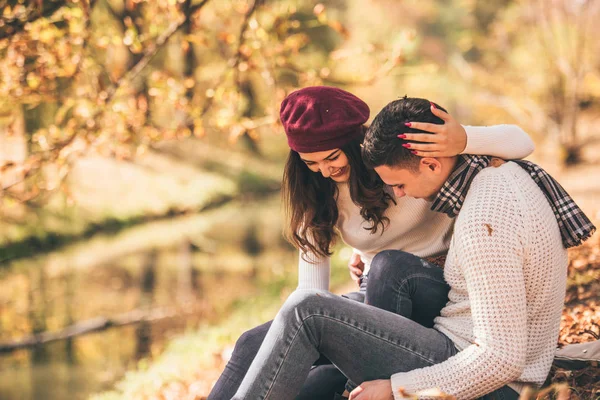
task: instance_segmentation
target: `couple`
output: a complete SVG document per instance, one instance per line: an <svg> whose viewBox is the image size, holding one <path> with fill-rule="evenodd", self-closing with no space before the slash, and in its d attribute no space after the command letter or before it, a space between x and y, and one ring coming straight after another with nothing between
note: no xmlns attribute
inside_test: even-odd
<svg viewBox="0 0 600 400"><path fill-rule="evenodd" d="M441 109L422 99L405 98L386 105L367 130L364 126L370 111L364 102L349 93L334 88L316 87L293 92L282 104L281 116L291 150L284 178L285 197L290 217L291 241L301 249L299 287L284 304L274 321L244 334L209 399L260 399L327 398L323 390L339 389L339 382L348 379L351 399L391 399L433 387L460 398L517 398L524 384L541 385L552 363L564 296L567 259L565 247L576 245L593 233L594 227L557 183L540 168L525 161L503 163L490 157L457 155L467 144L467 152L514 158L525 156L530 151L528 138L517 127L463 128ZM361 286L362 291L342 298L327 292L330 248L337 231L371 270ZM419 258L440 255L449 249L444 269Z"/></svg>

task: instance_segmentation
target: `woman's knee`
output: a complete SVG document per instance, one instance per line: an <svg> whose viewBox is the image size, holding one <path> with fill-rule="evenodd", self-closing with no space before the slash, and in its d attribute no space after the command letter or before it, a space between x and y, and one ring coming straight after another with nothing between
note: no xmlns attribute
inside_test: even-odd
<svg viewBox="0 0 600 400"><path fill-rule="evenodd" d="M285 320L296 319L299 315L305 318L317 310L325 306L328 298L333 295L329 292L320 290L295 290L288 298L285 302L277 315L276 319L284 318Z"/></svg>
<svg viewBox="0 0 600 400"><path fill-rule="evenodd" d="M314 302L319 300L319 299L324 296L329 292L313 289L304 289L302 290L297 290L291 293L290 295L283 305L282 309L295 309L298 307L303 307Z"/></svg>
<svg viewBox="0 0 600 400"><path fill-rule="evenodd" d="M368 285L372 282L381 282L381 278L388 280L393 277L397 277L401 278L409 275L417 269L422 267L421 259L413 254L398 250L386 250L378 253L372 260L368 277Z"/></svg>

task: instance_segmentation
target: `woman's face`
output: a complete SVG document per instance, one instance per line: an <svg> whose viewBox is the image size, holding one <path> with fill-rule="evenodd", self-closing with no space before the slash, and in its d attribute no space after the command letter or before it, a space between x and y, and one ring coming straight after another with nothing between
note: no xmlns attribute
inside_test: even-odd
<svg viewBox="0 0 600 400"><path fill-rule="evenodd" d="M323 177L332 179L334 181L339 183L348 181L350 176L350 167L348 158L340 148L336 149L319 152L305 153L298 153L303 162L307 165L310 170L314 172L321 173Z"/></svg>

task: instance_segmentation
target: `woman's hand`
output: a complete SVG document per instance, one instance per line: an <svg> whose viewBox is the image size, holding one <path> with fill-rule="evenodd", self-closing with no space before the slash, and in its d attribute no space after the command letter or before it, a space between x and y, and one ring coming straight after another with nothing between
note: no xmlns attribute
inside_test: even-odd
<svg viewBox="0 0 600 400"><path fill-rule="evenodd" d="M348 267L350 271L350 276L355 282L359 283L364 271L364 264L361 259L360 255L354 252L353 253L348 263Z"/></svg>
<svg viewBox="0 0 600 400"><path fill-rule="evenodd" d="M411 128L417 129L433 133L433 134L406 133L398 136L403 139L410 142L405 146L415 154L422 157L450 157L458 155L465 149L467 142L467 135L464 127L457 122L451 115L436 107L432 102L431 109L432 113L445 121L443 125L429 123L413 122L408 122L407 125ZM414 141L423 143L412 143Z"/></svg>
<svg viewBox="0 0 600 400"><path fill-rule="evenodd" d="M350 394L349 400L394 400L391 384L391 380L376 380L364 382L353 390Z"/></svg>

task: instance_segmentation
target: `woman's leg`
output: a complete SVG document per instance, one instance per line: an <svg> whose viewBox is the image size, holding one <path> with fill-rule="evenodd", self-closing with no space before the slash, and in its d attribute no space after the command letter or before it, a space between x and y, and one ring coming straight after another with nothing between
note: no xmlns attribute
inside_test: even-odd
<svg viewBox="0 0 600 400"><path fill-rule="evenodd" d="M236 343L230 359L225 368L209 395L207 400L230 400L238 389L258 351L271 325L271 321L243 333ZM295 400L332 400L335 394L343 392L347 378L324 357L321 357L311 369L299 395ZM361 291L349 293L342 296L356 301L363 302L366 285L366 279L365 284L361 286Z"/></svg>
<svg viewBox="0 0 600 400"><path fill-rule="evenodd" d="M336 394L342 394L345 389L347 381L347 377L325 357L321 356L311 368L307 378L303 385L299 394L294 400L333 400ZM361 303L364 303L367 280L365 276L360 286L360 291L345 294L341 296Z"/></svg>
<svg viewBox="0 0 600 400"><path fill-rule="evenodd" d="M440 311L447 304L449 287L444 279L442 268L426 261L412 254L396 250L386 250L377 254L372 261L366 291L366 304L399 314L416 322L426 327L433 327L433 319L440 315Z"/></svg>
<svg viewBox="0 0 600 400"><path fill-rule="evenodd" d="M233 351L232 355L225 368L209 395L207 400L230 400L237 390L256 355L273 321L268 322L243 333L237 341Z"/></svg>
<svg viewBox="0 0 600 400"><path fill-rule="evenodd" d="M455 354L456 350L452 341L438 331L423 326L399 315L340 297L324 291L301 290L292 293L276 317L258 353L240 387L233 399L262 400L271 399L282 400L295 398L308 374L312 365L322 354L332 361L345 375L355 382L360 382L378 379L388 379L394 373L408 371L442 362Z"/></svg>

